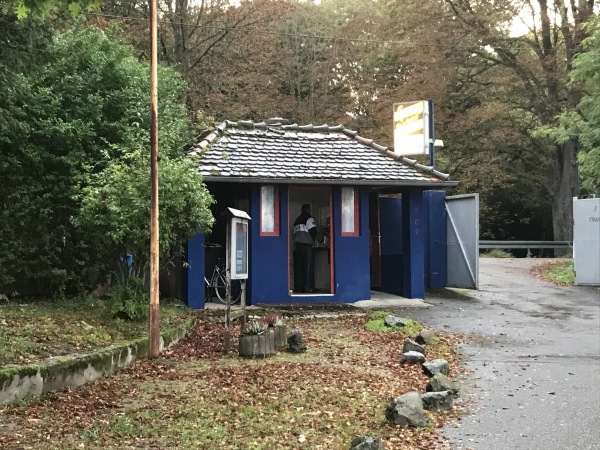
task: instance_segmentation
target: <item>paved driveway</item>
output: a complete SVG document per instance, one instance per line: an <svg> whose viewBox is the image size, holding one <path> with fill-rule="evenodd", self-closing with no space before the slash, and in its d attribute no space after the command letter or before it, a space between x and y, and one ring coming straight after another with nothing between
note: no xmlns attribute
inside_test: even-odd
<svg viewBox="0 0 600 450"><path fill-rule="evenodd" d="M529 273L530 267L543 261L536 259L482 259L480 263L480 291L470 291L471 299L448 299L429 296L426 301L436 307L416 310L407 310L403 313L436 328L460 332L470 335L469 341L463 348L467 368L473 371L464 377L462 400L467 411L460 427L445 429L443 433L449 438L455 449L501 450L516 449L538 450L545 449L600 449L600 289L596 287L561 287L533 278Z"/></svg>

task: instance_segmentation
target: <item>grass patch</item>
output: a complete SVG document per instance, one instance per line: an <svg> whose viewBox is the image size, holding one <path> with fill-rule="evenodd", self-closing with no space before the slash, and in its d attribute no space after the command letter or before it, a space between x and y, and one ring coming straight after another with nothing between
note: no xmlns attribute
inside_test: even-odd
<svg viewBox="0 0 600 450"><path fill-rule="evenodd" d="M513 256L510 252L500 249L491 249L491 250L484 252L480 254L480 257L485 258L513 258Z"/></svg>
<svg viewBox="0 0 600 450"><path fill-rule="evenodd" d="M567 285L572 285L574 282L574 264L572 260L568 261L550 262L539 267L539 274L541 278L552 281L558 284Z"/></svg>
<svg viewBox="0 0 600 450"><path fill-rule="evenodd" d="M369 320L365 323L365 328L370 331L391 332L397 332L409 337L417 335L423 329L422 325L407 317L403 318L406 324L404 327L390 327L385 324L385 318L392 313L386 311L372 311L369 316Z"/></svg>
<svg viewBox="0 0 600 450"><path fill-rule="evenodd" d="M0 305L0 366L8 364L29 364L48 357L87 352L111 345L130 341L147 335L147 321L138 322L115 319L111 311L111 304L105 300L88 297L74 299L51 301L34 301L6 302ZM161 327L168 328L180 325L188 319L192 312L182 304L172 303L161 304Z"/></svg>

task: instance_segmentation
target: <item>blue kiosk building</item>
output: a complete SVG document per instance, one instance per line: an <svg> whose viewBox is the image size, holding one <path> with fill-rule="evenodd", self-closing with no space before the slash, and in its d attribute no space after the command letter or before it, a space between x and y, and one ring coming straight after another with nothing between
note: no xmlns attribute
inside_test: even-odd
<svg viewBox="0 0 600 450"><path fill-rule="evenodd" d="M250 262L247 295L247 304L319 302L353 302L370 298L372 289L412 298L424 298L425 287L444 288L446 280L446 246L445 189L457 185L446 174L395 153L341 126L288 124L284 119L272 119L266 122L227 121L201 136L191 152L199 157L199 170L216 201L212 210L217 220L210 234L200 233L187 243L187 272L184 276L184 293L191 308L205 308L204 274L212 271L214 249L225 245L225 219L219 213L228 207L244 210L251 216L249 248ZM293 224L303 204L309 204L315 221L323 238L317 240L313 249L316 293L297 293L294 285Z"/></svg>

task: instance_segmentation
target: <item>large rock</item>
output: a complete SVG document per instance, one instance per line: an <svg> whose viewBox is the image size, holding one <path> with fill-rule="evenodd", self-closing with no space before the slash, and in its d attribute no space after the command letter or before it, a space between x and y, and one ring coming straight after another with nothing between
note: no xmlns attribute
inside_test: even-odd
<svg viewBox="0 0 600 450"><path fill-rule="evenodd" d="M419 344L424 345L428 345L435 344L438 340L438 338L435 332L431 330L424 329L416 336L414 340Z"/></svg>
<svg viewBox="0 0 600 450"><path fill-rule="evenodd" d="M406 339L403 346L403 353L414 351L414 352L418 352L422 354L425 354L425 349L426 348L421 345L410 339Z"/></svg>
<svg viewBox="0 0 600 450"><path fill-rule="evenodd" d="M423 370L425 374L431 377L435 376L435 375L440 373L445 375L449 375L449 365L447 361L443 359L435 359L428 362L423 363Z"/></svg>
<svg viewBox="0 0 600 450"><path fill-rule="evenodd" d="M425 356L421 353L414 351L410 351L402 354L400 361L400 363L407 364L423 364L425 361Z"/></svg>
<svg viewBox="0 0 600 450"><path fill-rule="evenodd" d="M391 327L402 327L406 326L406 319L401 318L393 315L388 315L384 320L385 325Z"/></svg>
<svg viewBox="0 0 600 450"><path fill-rule="evenodd" d="M449 391L444 391L440 392L428 392L421 395L421 400L422 400L424 409L431 411L443 410L447 410L452 408L453 400L454 399L453 394Z"/></svg>
<svg viewBox="0 0 600 450"><path fill-rule="evenodd" d="M304 353L307 349L306 345L304 341L302 331L296 329L289 332L287 339L287 351L293 353Z"/></svg>
<svg viewBox="0 0 600 450"><path fill-rule="evenodd" d="M450 391L455 399L459 396L459 388L458 384L452 381L445 375L440 372L432 377L426 387L426 392L437 392Z"/></svg>
<svg viewBox="0 0 600 450"><path fill-rule="evenodd" d="M387 420L392 423L404 427L424 427L428 425L428 420L423 408L423 403L418 393L416 392L410 392L396 398L387 406L385 414Z"/></svg>
<svg viewBox="0 0 600 450"><path fill-rule="evenodd" d="M378 438L375 439L367 436L361 436L356 438L351 442L350 446L350 450L385 450L384 444L382 439Z"/></svg>

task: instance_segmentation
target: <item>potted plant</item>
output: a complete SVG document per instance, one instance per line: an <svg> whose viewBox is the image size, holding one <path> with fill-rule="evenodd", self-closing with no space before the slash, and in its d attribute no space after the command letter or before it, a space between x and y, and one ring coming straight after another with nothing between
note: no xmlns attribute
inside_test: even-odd
<svg viewBox="0 0 600 450"><path fill-rule="evenodd" d="M264 315L260 320L263 324L266 324L268 328L273 330L274 335L275 347L278 348L287 347L287 328L284 324L281 316L273 313L269 313Z"/></svg>
<svg viewBox="0 0 600 450"><path fill-rule="evenodd" d="M245 331L240 335L238 352L240 356L248 357L267 356L271 355L275 353L275 349L274 334L267 324L258 320L253 320L248 323Z"/></svg>

